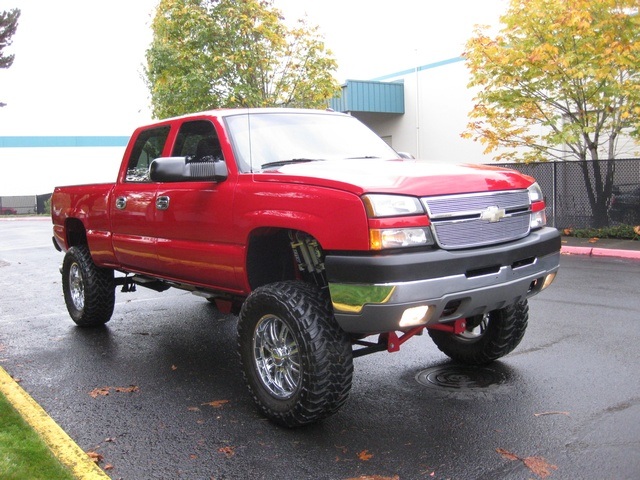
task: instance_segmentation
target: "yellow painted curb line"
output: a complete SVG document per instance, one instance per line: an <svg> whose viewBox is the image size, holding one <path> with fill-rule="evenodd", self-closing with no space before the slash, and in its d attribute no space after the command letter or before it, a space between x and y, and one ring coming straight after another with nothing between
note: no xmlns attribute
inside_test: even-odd
<svg viewBox="0 0 640 480"><path fill-rule="evenodd" d="M0 366L0 390L31 427L37 432L60 462L68 468L78 480L100 480L109 478L90 458L24 389L20 387L4 369Z"/></svg>

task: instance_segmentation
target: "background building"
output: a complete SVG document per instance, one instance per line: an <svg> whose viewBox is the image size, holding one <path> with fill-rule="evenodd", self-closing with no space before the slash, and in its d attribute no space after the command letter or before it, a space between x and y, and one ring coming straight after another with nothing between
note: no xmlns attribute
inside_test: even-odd
<svg viewBox="0 0 640 480"><path fill-rule="evenodd" d="M462 57L456 57L383 76L370 81L349 80L342 86L342 96L331 103L333 110L348 112L360 119L398 151L410 153L417 158L452 163L483 163L491 161L491 157L483 154L481 145L470 140L462 139L460 135L466 127L468 113L472 108L473 92L466 87L469 79Z"/></svg>

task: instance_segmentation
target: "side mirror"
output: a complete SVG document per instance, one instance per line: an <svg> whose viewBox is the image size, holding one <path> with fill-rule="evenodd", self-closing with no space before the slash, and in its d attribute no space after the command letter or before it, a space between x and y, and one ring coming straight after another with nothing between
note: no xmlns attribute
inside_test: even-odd
<svg viewBox="0 0 640 480"><path fill-rule="evenodd" d="M150 166L150 180L156 182L208 181L221 182L228 178L228 171L227 166L224 160L214 159L207 161L190 162L188 157L163 157L153 160Z"/></svg>

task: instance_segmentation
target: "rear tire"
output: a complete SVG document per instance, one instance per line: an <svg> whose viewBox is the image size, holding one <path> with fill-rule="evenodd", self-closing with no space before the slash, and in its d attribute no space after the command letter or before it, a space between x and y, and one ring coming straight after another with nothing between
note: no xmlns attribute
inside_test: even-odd
<svg viewBox="0 0 640 480"><path fill-rule="evenodd" d="M90 327L102 325L109 321L113 313L115 302L115 287L113 270L100 268L94 264L87 246L81 245L70 248L65 255L62 268L62 283L65 302L69 313L74 322L79 326Z"/></svg>
<svg viewBox="0 0 640 480"><path fill-rule="evenodd" d="M260 412L274 422L289 427L298 427L318 421L335 413L347 400L351 386L353 370L351 341L335 320L328 297L317 287L302 282L286 281L271 284L258 288L245 301L239 317L238 332L238 348L245 382Z"/></svg>
<svg viewBox="0 0 640 480"><path fill-rule="evenodd" d="M508 354L515 349L522 339L528 324L528 304L526 300L501 309L492 311L487 314L468 318L466 331L458 335L438 330L429 330L429 335L440 350L452 359L465 364L480 365L489 363Z"/></svg>

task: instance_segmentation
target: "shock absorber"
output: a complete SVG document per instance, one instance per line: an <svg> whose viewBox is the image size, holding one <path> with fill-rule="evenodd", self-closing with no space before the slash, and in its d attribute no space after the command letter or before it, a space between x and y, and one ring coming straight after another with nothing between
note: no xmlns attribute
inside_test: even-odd
<svg viewBox="0 0 640 480"><path fill-rule="evenodd" d="M295 260L299 270L303 275L303 277L310 277L317 285L322 287L326 286L326 281L324 273L324 266L322 250L317 241L312 237L302 232L290 232L289 236Z"/></svg>

